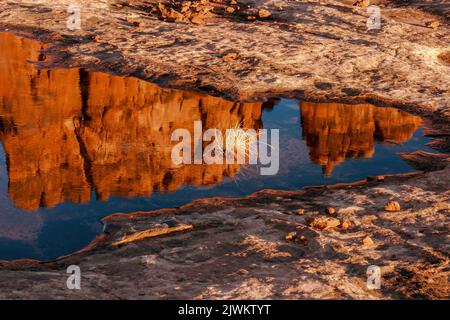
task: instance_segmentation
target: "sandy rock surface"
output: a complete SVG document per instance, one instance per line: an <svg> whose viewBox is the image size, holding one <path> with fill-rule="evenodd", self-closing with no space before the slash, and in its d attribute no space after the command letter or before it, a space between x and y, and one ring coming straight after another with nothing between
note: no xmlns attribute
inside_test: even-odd
<svg viewBox="0 0 450 320"><path fill-rule="evenodd" d="M67 25L67 8L73 1L27 0L0 2L0 22L2 27L17 30L34 37L46 38L58 48L69 51L60 64L108 70L120 73L130 73L166 86L190 87L221 94L234 99L249 100L281 94L321 99L362 100L377 101L382 100L413 105L426 110L440 110L447 115L449 111L448 86L450 79L448 56L449 50L448 1L405 1L401 2L371 1L381 7L381 30L368 30L367 22L370 15L364 7L351 5L351 1L191 1L191 6L184 5L179 1L131 1L80 0L81 30L68 30ZM191 21L206 9L207 14L197 23ZM260 9L268 11L272 15L260 18ZM228 7L237 8L231 13L226 12ZM164 15L174 15L180 17L168 18Z"/></svg>
<svg viewBox="0 0 450 320"><path fill-rule="evenodd" d="M166 299L170 298L199 299L295 299L310 298L377 299L422 298L445 299L450 295L449 275L449 182L440 177L449 175L449 169L421 175L387 176L384 182L362 182L349 185L310 188L295 192L263 191L242 199L213 199L199 200L179 208L129 214L115 214L104 219L106 224L105 232L83 251L51 263L39 263L28 261L3 262L0 274L0 298L107 298ZM74 264L80 266L82 275L81 290L68 290L66 267ZM370 290L367 286L367 268L373 264L381 269L381 290ZM401 202L401 210L397 212L384 211L385 204L393 200ZM331 205L337 210L332 217L325 211Z"/></svg>

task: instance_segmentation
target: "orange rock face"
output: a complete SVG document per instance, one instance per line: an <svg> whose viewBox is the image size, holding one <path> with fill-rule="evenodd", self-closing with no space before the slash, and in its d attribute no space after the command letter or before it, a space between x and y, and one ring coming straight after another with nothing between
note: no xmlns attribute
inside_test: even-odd
<svg viewBox="0 0 450 320"><path fill-rule="evenodd" d="M420 117L414 116L397 109L377 107L367 104L351 105L332 103L311 103L301 102L302 134L309 148L311 160L321 165L325 175L330 175L334 167L348 158L359 157L373 157L375 140L401 143L406 141L410 138L421 123Z"/></svg>
<svg viewBox="0 0 450 320"><path fill-rule="evenodd" d="M202 120L204 129L215 128L224 130L236 126L258 129L261 125L261 103L241 104L210 96L175 90L164 89L135 78L128 78L99 73L89 73L78 69L36 70L28 61L38 61L41 45L33 41L16 37L6 33L0 33L2 48L0 55L0 99L1 140L8 158L9 195L17 207L31 211L41 206L50 207L67 200L79 203L89 201L94 189L99 199L106 199L111 195L129 196L148 195L154 190L174 190L185 184L199 185L221 183L223 175L232 177L240 169L238 164L192 165L174 166L171 159L171 150L175 143L170 140L172 131L178 128L185 128L193 132L194 121Z"/></svg>

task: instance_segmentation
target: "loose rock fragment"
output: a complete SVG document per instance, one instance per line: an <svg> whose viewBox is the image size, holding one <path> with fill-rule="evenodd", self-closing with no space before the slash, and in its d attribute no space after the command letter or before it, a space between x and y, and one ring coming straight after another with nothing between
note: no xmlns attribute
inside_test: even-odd
<svg viewBox="0 0 450 320"><path fill-rule="evenodd" d="M230 52L232 53L224 54L226 55L222 56L222 59L227 60L234 60L238 58L238 54L234 52Z"/></svg>
<svg viewBox="0 0 450 320"><path fill-rule="evenodd" d="M364 241L362 241L365 246L370 246L374 245L374 241L368 236L367 236L362 240Z"/></svg>
<svg viewBox="0 0 450 320"><path fill-rule="evenodd" d="M325 210L325 212L328 214L333 215L337 212L336 211L333 207L327 207Z"/></svg>
<svg viewBox="0 0 450 320"><path fill-rule="evenodd" d="M313 218L308 221L309 226L320 230L324 230L336 227L340 225L340 221L338 219L329 217L324 217L323 216L319 217Z"/></svg>
<svg viewBox="0 0 450 320"><path fill-rule="evenodd" d="M230 6L231 7L227 7L226 10L227 13L234 13L235 12L235 8L234 8Z"/></svg>
<svg viewBox="0 0 450 320"><path fill-rule="evenodd" d="M368 176L366 179L366 181L371 182L375 181L379 182L383 182L385 179L385 177L383 176Z"/></svg>
<svg viewBox="0 0 450 320"><path fill-rule="evenodd" d="M341 228L343 230L349 229L351 227L351 223L348 219L344 219L339 226L339 228Z"/></svg>
<svg viewBox="0 0 450 320"><path fill-rule="evenodd" d="M353 6L357 6L362 7L364 8L369 6L370 4L370 0L358 0L353 3Z"/></svg>
<svg viewBox="0 0 450 320"><path fill-rule="evenodd" d="M143 22L138 21L134 21L133 24L134 25L132 26L141 27L145 26L145 23Z"/></svg>
<svg viewBox="0 0 450 320"><path fill-rule="evenodd" d="M387 211L392 212L396 212L401 210L401 207L399 203L395 201L390 201L385 205L384 210Z"/></svg>
<svg viewBox="0 0 450 320"><path fill-rule="evenodd" d="M306 244L307 242L306 236L300 235L295 231L292 232L290 232L285 236L285 240L289 241L293 241L299 243Z"/></svg>
<svg viewBox="0 0 450 320"><path fill-rule="evenodd" d="M205 19L204 18L206 17L199 15L195 16L191 19L191 21L192 23L197 24L203 24L205 23Z"/></svg>
<svg viewBox="0 0 450 320"><path fill-rule="evenodd" d="M297 234L294 230L293 232L289 232L285 237L285 240L291 241L295 239L297 236Z"/></svg>
<svg viewBox="0 0 450 320"><path fill-rule="evenodd" d="M429 21L431 22L427 22L426 25L428 27L433 29L437 29L440 25L440 22L438 21Z"/></svg>
<svg viewBox="0 0 450 320"><path fill-rule="evenodd" d="M269 13L271 12L265 9L260 9L258 12L258 16L263 19L266 18L270 17L273 14Z"/></svg>

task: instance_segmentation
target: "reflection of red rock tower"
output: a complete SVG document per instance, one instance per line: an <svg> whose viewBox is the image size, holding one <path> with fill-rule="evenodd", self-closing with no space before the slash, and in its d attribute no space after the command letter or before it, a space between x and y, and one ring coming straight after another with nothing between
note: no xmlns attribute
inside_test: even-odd
<svg viewBox="0 0 450 320"><path fill-rule="evenodd" d="M182 128L190 130L193 137L194 120L202 120L204 128L229 129L240 123L245 128L259 128L261 116L261 104L243 104L230 102L220 98L175 90L163 89L149 83L133 78L116 77L105 74L92 73L86 76L89 85L87 104L84 114L89 121L85 121L80 131L80 136L85 145L91 168L93 183L100 198L105 199L112 195L149 195L154 190L175 190L184 184L199 185L221 183L223 175L232 177L239 169L239 165L191 165L175 166L171 159L171 150L175 143L170 140L171 134L175 129Z"/></svg>
<svg viewBox="0 0 450 320"><path fill-rule="evenodd" d="M0 33L2 48L0 52L0 135L8 160L9 195L17 207L29 210L52 206L64 201L83 202L89 201L93 187L100 199L106 199L111 195L126 196L149 195L154 190L175 190L184 184L202 185L220 183L223 175L232 177L239 169L240 165L193 165L173 166L171 159L171 151L173 144L170 140L172 131L178 128L185 128L193 131L194 120L202 120L204 129L216 128L225 130L239 124L244 128L261 128L261 103L247 104L230 102L223 99L194 93L160 88L142 80L97 73L88 73L77 69L37 70L26 60L38 60L41 45L33 41L16 37L6 33Z"/></svg>
<svg viewBox="0 0 450 320"><path fill-rule="evenodd" d="M417 116L413 116L407 113L397 109L379 107L375 108L374 115L376 127L375 137L381 141L392 141L398 143L402 143L410 139L421 123L421 119Z"/></svg>
<svg viewBox="0 0 450 320"><path fill-rule="evenodd" d="M391 140L400 143L407 141L413 134L421 122L420 118L394 108L378 108L372 105L365 104L355 105L349 105L333 103L313 103L301 102L302 134L309 148L311 161L320 164L325 176L331 175L333 168L347 158L362 157L372 157L374 153L374 143L375 137L381 141Z"/></svg>
<svg viewBox="0 0 450 320"><path fill-rule="evenodd" d="M78 70L72 69L49 71L44 70L38 71L26 60L37 61L42 47L39 43L27 39L19 38L7 33L0 33L0 112L1 128L0 137L8 159L9 195L17 207L30 210L43 206L52 206L63 201L86 202L90 197L90 188L84 174L84 160L79 151L73 120L80 112L81 99L78 84Z"/></svg>

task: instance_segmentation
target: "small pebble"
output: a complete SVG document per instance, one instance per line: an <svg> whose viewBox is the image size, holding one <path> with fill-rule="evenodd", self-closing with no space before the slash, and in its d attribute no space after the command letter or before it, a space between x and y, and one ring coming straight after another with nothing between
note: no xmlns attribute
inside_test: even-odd
<svg viewBox="0 0 450 320"><path fill-rule="evenodd" d="M234 13L235 11L235 9L234 8L230 6L231 7L227 7L226 10L227 13Z"/></svg>
<svg viewBox="0 0 450 320"><path fill-rule="evenodd" d="M295 239L297 235L297 234L294 230L293 232L289 232L285 237L285 240L291 241Z"/></svg>
<svg viewBox="0 0 450 320"><path fill-rule="evenodd" d="M374 241L368 236L367 236L362 240L364 241L362 241L364 245L369 246L374 245Z"/></svg>
<svg viewBox="0 0 450 320"><path fill-rule="evenodd" d="M385 205L384 210L390 212L396 212L401 210L401 207L399 203L395 201L390 201Z"/></svg>
<svg viewBox="0 0 450 320"><path fill-rule="evenodd" d="M381 182L385 180L385 177L383 176L368 176L366 179L366 181L371 182L376 181Z"/></svg>
<svg viewBox="0 0 450 320"><path fill-rule="evenodd" d="M349 220L348 219L344 219L346 220L342 221L339 227L344 230L349 229L351 226L351 224Z"/></svg>
<svg viewBox="0 0 450 320"><path fill-rule="evenodd" d="M269 13L271 12L265 9L260 9L258 12L259 17L262 18L267 18L271 16L273 14Z"/></svg>

